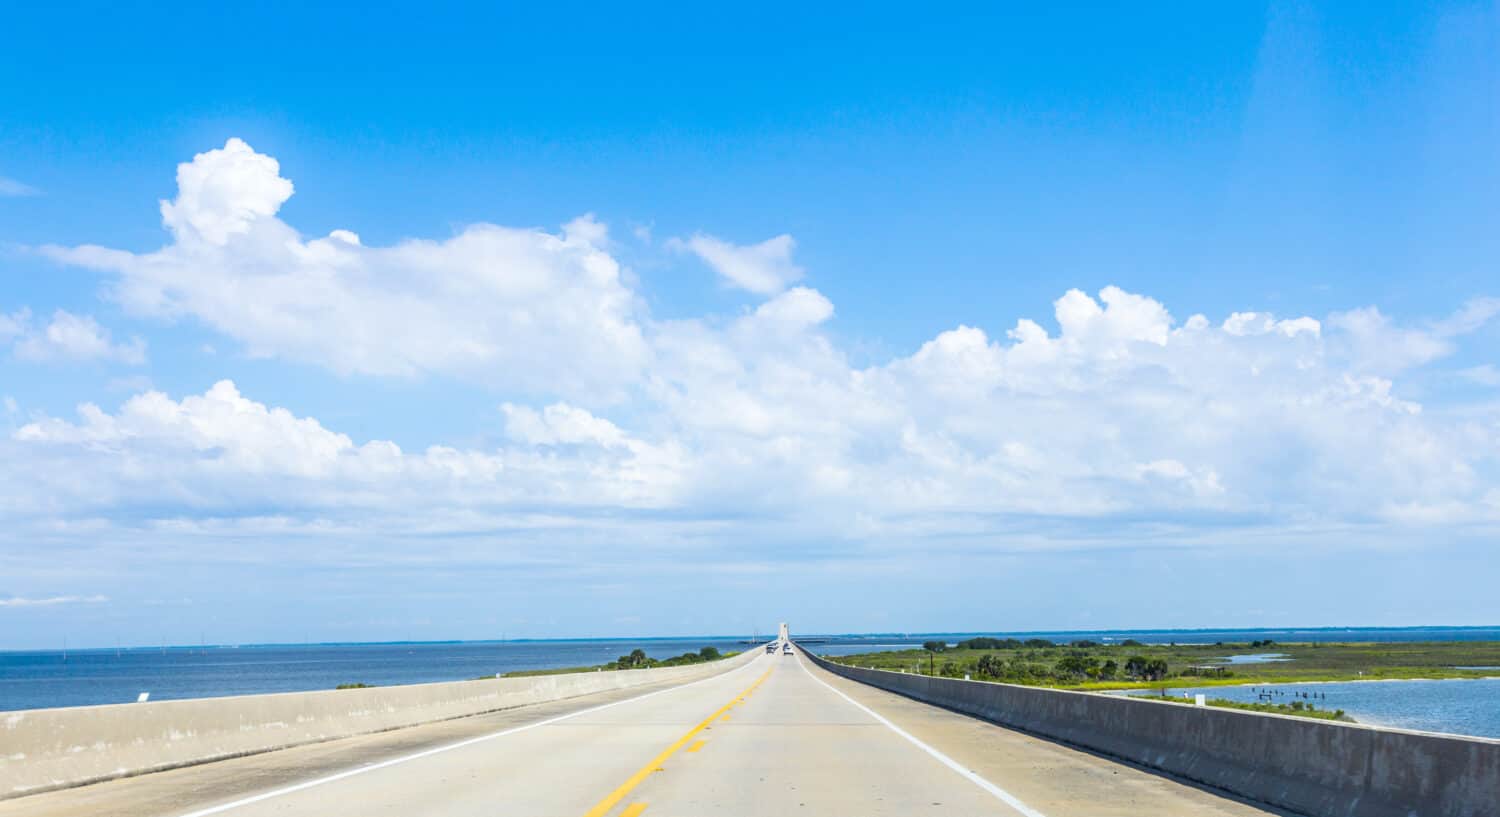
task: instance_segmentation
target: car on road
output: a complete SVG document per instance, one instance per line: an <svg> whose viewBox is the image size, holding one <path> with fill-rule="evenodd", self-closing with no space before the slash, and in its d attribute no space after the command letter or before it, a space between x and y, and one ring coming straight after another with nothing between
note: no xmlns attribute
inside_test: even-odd
<svg viewBox="0 0 1500 817"><path fill-rule="evenodd" d="M772 653L776 652L776 644L772 643L766 645L765 651L768 653Z"/></svg>
<svg viewBox="0 0 1500 817"><path fill-rule="evenodd" d="M791 655L793 651L791 645L788 643L783 645L783 655Z"/></svg>

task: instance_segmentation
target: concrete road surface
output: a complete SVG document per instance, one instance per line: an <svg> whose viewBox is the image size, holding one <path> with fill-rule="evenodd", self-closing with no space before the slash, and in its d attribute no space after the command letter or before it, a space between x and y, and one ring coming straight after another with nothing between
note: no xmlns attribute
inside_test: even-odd
<svg viewBox="0 0 1500 817"><path fill-rule="evenodd" d="M1266 815L1278 812L832 676L794 655L763 655L740 669L690 684L616 692L226 761L1 802L0 817L87 815L207 817L313 816L412 817L419 815L559 817L667 817L829 815L994 815L1044 817Z"/></svg>

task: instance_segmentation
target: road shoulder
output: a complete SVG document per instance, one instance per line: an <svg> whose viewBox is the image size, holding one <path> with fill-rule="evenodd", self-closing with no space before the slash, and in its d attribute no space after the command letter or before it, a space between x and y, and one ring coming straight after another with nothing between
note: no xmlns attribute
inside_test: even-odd
<svg viewBox="0 0 1500 817"><path fill-rule="evenodd" d="M1297 817L1291 813L1239 799L1176 778L940 708L837 676L804 660L808 672L988 780L1005 789L1048 817L1136 817L1147 814L1159 817ZM954 785L969 785L955 773Z"/></svg>

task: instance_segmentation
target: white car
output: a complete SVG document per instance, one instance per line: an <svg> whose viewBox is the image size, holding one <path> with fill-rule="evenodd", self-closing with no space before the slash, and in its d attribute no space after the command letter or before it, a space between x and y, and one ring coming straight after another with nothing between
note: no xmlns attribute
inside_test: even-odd
<svg viewBox="0 0 1500 817"><path fill-rule="evenodd" d="M783 644L783 655L791 655L793 651L790 643Z"/></svg>

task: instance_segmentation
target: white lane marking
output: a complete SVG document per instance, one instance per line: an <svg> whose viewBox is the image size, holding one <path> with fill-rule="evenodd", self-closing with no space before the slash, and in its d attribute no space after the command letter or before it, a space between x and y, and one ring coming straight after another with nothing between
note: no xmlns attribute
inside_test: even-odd
<svg viewBox="0 0 1500 817"><path fill-rule="evenodd" d="M177 817L204 817L314 787L498 738L530 730L615 707L633 703L707 682L727 678L757 664L764 656L759 657L734 670L627 699L593 707L532 723L467 739L352 769L203 809L182 814Z"/></svg>
<svg viewBox="0 0 1500 817"><path fill-rule="evenodd" d="M960 764L948 756L905 731L874 711L853 699L841 691L812 674L798 655L798 664L809 677L890 729L903 738L1000 800L1010 807L1026 817L1046 817L1042 813L1028 806L1013 795Z"/></svg>

